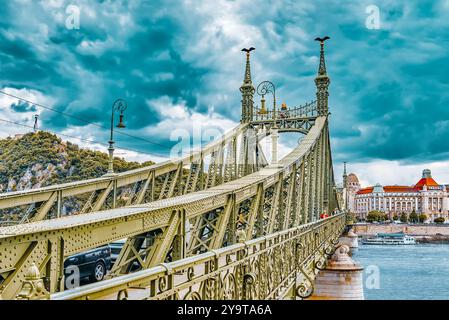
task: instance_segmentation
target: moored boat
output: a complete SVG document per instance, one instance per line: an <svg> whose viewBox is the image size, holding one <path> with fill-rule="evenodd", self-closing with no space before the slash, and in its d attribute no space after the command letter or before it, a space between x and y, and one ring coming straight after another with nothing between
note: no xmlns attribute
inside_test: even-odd
<svg viewBox="0 0 449 320"><path fill-rule="evenodd" d="M373 238L363 239L361 244L376 245L412 245L417 244L417 243L414 237L407 235L403 233L379 233Z"/></svg>

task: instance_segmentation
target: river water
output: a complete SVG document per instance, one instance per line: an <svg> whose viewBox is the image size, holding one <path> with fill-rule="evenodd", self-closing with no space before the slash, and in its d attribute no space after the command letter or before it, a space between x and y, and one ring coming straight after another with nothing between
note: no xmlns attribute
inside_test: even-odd
<svg viewBox="0 0 449 320"><path fill-rule="evenodd" d="M353 252L353 259L364 265L364 292L366 300L397 300L422 299L426 300L439 299L449 300L449 244L427 244L387 246L375 245L364 245L360 244L358 249Z"/></svg>

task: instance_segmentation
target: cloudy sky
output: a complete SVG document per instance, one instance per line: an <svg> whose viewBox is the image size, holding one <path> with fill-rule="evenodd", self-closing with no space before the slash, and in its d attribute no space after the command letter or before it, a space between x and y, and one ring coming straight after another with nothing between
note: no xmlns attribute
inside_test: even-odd
<svg viewBox="0 0 449 320"><path fill-rule="evenodd" d="M314 79L318 62L318 44L312 40L317 36L328 35L332 38L327 44L327 64L331 82L330 92L331 134L335 172L340 177L343 161L349 161L349 171L356 173L363 184L411 184L417 181L423 168L430 168L438 182L449 184L449 0L383 1L274 1L120 0L11 0L0 5L0 90L40 105L32 105L0 93L0 118L32 126L34 114L39 114L39 127L62 134L82 146L105 150L112 103L118 98L125 98L129 106L125 113L126 129L116 137L119 155L132 160L158 160L169 157L173 146L179 143L178 138L190 135L194 144L227 131L240 121L240 95L238 90L243 78L244 57L240 48L256 46L252 59L253 82L270 80L276 84L278 100L296 106L315 98ZM29 128L0 121L0 136L29 132ZM281 141L283 150L292 146L297 138L289 136Z"/></svg>

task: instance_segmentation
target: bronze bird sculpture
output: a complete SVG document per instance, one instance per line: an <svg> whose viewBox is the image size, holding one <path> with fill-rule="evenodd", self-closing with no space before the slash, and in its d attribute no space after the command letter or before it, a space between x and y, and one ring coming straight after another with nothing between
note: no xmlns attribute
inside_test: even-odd
<svg viewBox="0 0 449 320"><path fill-rule="evenodd" d="M320 41L322 43L327 40L331 38L327 36L323 37L325 38L321 38L319 37L315 38L315 41Z"/></svg>
<svg viewBox="0 0 449 320"><path fill-rule="evenodd" d="M244 48L240 51L242 51L248 53L256 49L253 47L248 48L250 49Z"/></svg>

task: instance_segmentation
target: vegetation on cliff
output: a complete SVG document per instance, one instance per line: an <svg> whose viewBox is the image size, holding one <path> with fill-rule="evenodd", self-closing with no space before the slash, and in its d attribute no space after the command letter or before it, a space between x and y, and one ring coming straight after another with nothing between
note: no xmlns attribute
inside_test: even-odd
<svg viewBox="0 0 449 320"><path fill-rule="evenodd" d="M73 143L63 141L55 135L42 131L30 133L12 138L0 139L0 193L38 188L56 184L99 177L107 173L108 163L108 155L102 152L84 149ZM27 216L28 206L23 206L0 210L0 224L5 222L19 222L22 218ZM75 213L79 211L89 195L88 193L75 197L64 199L63 208L63 215ZM153 164L153 162L140 163L136 162L129 162L115 156L114 161L114 169L117 173ZM123 197L129 192L131 187L125 187L119 189L118 201L123 201Z"/></svg>
<svg viewBox="0 0 449 320"><path fill-rule="evenodd" d="M101 176L107 172L108 158L107 153L80 148L78 145L63 141L55 135L42 131L34 133L29 133L17 138L0 139L0 192L22 190L55 184L93 178ZM116 172L121 172L152 164L152 161L141 164L136 162L129 162L115 156L114 161L114 168Z"/></svg>

